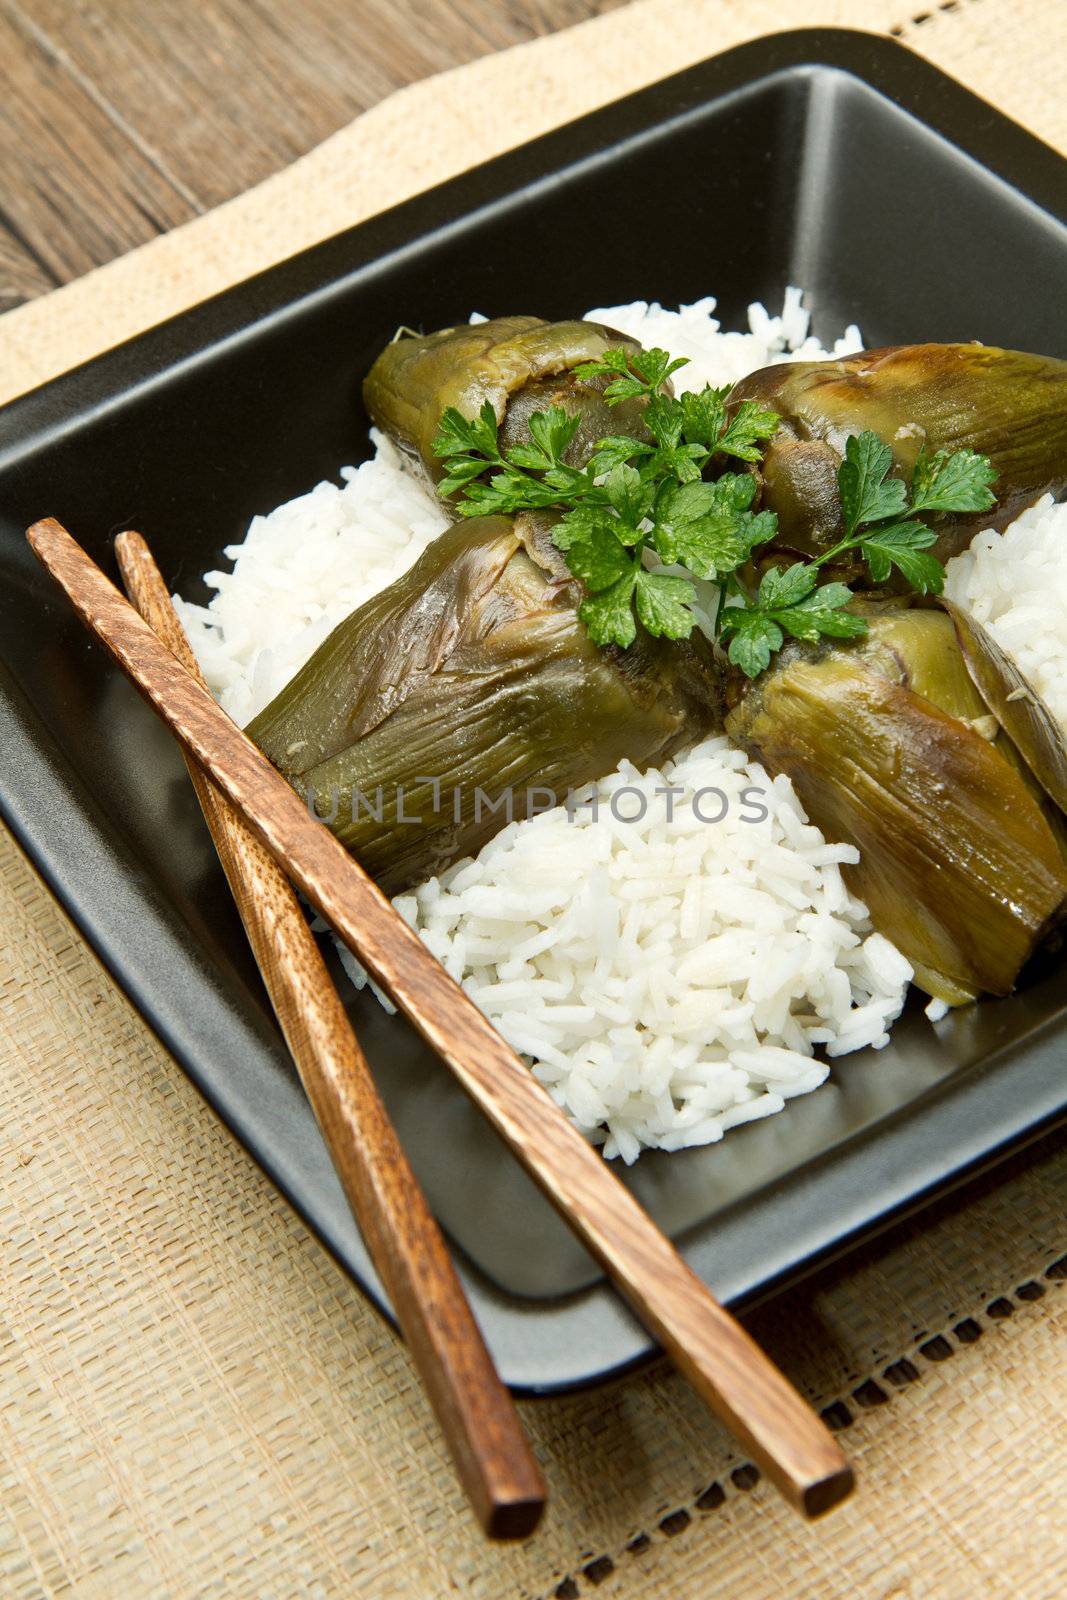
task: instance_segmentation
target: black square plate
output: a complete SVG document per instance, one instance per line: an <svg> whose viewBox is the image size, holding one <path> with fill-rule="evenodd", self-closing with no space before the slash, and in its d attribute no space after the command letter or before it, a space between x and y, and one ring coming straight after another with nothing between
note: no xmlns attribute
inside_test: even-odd
<svg viewBox="0 0 1067 1600"><path fill-rule="evenodd" d="M53 513L111 570L110 536L127 525L147 534L171 584L188 594L250 520L367 452L359 380L398 322L438 327L470 312L562 315L651 295L671 305L716 293L724 326L742 326L749 300L777 305L787 282L805 286L820 335L858 320L869 343L975 339L1067 356L1067 166L1054 153L899 46L861 33L815 31L780 35L732 51L558 131L300 255L16 402L0 415L0 781L4 815L97 951L208 1099L337 1257L380 1303L382 1296L272 1019L175 747L36 567L23 538L28 522ZM1050 964L1011 999L972 1006L931 1029L915 1008L884 1052L839 1061L830 1084L771 1120L734 1130L721 1146L643 1159L625 1178L723 1299L745 1301L1048 1126L1067 1106L1064 964ZM472 1298L504 1377L541 1392L599 1377L647 1354L649 1342L557 1218L406 1027L363 998L352 1009L392 1113L437 1211L458 1245Z"/></svg>

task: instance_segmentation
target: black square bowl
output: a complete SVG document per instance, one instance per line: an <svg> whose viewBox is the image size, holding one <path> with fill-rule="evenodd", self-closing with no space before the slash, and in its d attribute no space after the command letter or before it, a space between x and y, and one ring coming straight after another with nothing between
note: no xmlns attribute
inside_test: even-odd
<svg viewBox="0 0 1067 1600"><path fill-rule="evenodd" d="M0 790L4 816L102 958L200 1089L344 1266L380 1304L384 1300L272 1018L174 745L36 567L23 538L28 522L53 513L110 569L112 534L131 525L148 535L171 585L190 595L249 520L367 453L359 381L399 322L435 327L481 312L573 316L587 307L653 296L670 305L717 293L724 326L742 326L749 301L777 304L787 283L804 285L821 336L858 320L869 343L976 339L1067 356L1067 196L1062 159L900 46L862 34L814 31L775 36L734 50L515 151L284 263L31 394L0 413ZM1011 999L969 1007L932 1028L914 1008L885 1051L838 1061L831 1083L778 1117L733 1131L722 1145L665 1156L649 1153L624 1177L719 1295L733 1304L750 1299L1049 1126L1066 1109L1064 965L1051 963ZM645 1356L651 1345L575 1241L405 1024L361 996L352 1009L390 1110L437 1212L456 1243L469 1290L503 1376L521 1389L547 1391L597 1378Z"/></svg>

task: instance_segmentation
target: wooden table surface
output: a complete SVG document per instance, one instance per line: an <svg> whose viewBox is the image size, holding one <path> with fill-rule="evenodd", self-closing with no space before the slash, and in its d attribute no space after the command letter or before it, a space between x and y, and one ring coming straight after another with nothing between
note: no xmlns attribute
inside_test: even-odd
<svg viewBox="0 0 1067 1600"><path fill-rule="evenodd" d="M31 299L204 212L283 167L399 86L612 9L621 0L0 0L0 311Z"/></svg>

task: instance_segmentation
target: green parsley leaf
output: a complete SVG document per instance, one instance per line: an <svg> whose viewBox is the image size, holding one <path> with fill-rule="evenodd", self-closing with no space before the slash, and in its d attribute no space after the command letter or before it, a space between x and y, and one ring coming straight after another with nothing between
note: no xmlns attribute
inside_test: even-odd
<svg viewBox="0 0 1067 1600"><path fill-rule="evenodd" d="M438 491L445 498L455 493L484 472L487 464L499 462L496 415L491 404L485 401L478 419L467 419L455 408L448 408L443 415L433 445L434 453L448 462L448 469Z"/></svg>
<svg viewBox="0 0 1067 1600"><path fill-rule="evenodd" d="M725 426L725 400L729 391L728 387L716 388L706 386L702 391L682 393L678 401L682 416L683 435L687 442L699 445L710 452Z"/></svg>
<svg viewBox="0 0 1067 1600"><path fill-rule="evenodd" d="M808 563L798 562L783 570L769 569L763 576L758 593L758 604L760 609L770 612L795 605L814 589L817 579L817 570Z"/></svg>
<svg viewBox="0 0 1067 1600"><path fill-rule="evenodd" d="M750 678L756 678L769 664L771 655L781 647L784 637L781 629L774 620L762 612L741 607L725 607L721 619L721 633L729 638L728 659Z"/></svg>
<svg viewBox="0 0 1067 1600"><path fill-rule="evenodd" d="M929 550L937 541L936 532L914 518L914 512L986 510L995 502L989 487L995 476L989 459L967 450L952 453L941 450L931 457L920 451L913 476L910 506L906 487L898 480L886 477L892 464L891 448L872 433L864 433L847 440L846 455L837 472L847 536L819 558L817 565L828 563L847 550L859 549L876 584L888 581L894 566L911 587L921 593L941 593L945 579L944 567Z"/></svg>
<svg viewBox="0 0 1067 1600"><path fill-rule="evenodd" d="M653 456L655 452L654 446L627 436L607 436L599 441L586 469L589 476L595 479L605 476L615 465Z"/></svg>
<svg viewBox="0 0 1067 1600"><path fill-rule="evenodd" d="M629 371L628 353L621 347L612 347L605 351L604 356L599 360L593 360L580 364L573 369L575 376L584 381L600 376L608 375L613 373L626 375Z"/></svg>
<svg viewBox="0 0 1067 1600"><path fill-rule="evenodd" d="M945 567L935 556L912 551L897 553L894 557L894 563L908 583L920 594L942 594L946 578Z"/></svg>
<svg viewBox="0 0 1067 1600"><path fill-rule="evenodd" d="M708 515L717 518L717 530L728 525L742 552L733 565L740 565L750 555L755 547L773 537L777 530L777 518L774 512L764 511L753 514L748 509L755 495L756 480L750 473L725 474L709 486L713 494ZM724 551L724 560L719 563L719 573L726 572Z"/></svg>
<svg viewBox="0 0 1067 1600"><path fill-rule="evenodd" d="M725 473L710 486L715 494L715 502L717 507L738 512L746 511L750 507L756 491L756 479L751 473Z"/></svg>
<svg viewBox="0 0 1067 1600"><path fill-rule="evenodd" d="M604 397L611 406L625 399L638 397L648 392L648 386L641 378L630 376L617 378L604 389Z"/></svg>
<svg viewBox="0 0 1067 1600"><path fill-rule="evenodd" d="M513 497L492 488L487 484L475 481L467 486L463 498L458 501L455 508L458 515L467 518L473 518L485 515L506 515L516 509Z"/></svg>
<svg viewBox="0 0 1067 1600"><path fill-rule="evenodd" d="M508 464L530 471L547 471L552 464L551 460L539 446L532 444L519 444L509 450L506 457Z"/></svg>
<svg viewBox="0 0 1067 1600"><path fill-rule="evenodd" d="M655 347L633 353L629 361L629 367L643 379L650 390L658 389L673 373L688 363L688 357L672 358L668 351Z"/></svg>
<svg viewBox="0 0 1067 1600"><path fill-rule="evenodd" d="M866 431L849 437L846 443L846 453L838 471L839 490L846 533L851 536L860 525L898 515L904 511L907 491L903 481L886 478L894 460L891 449L874 432Z"/></svg>
<svg viewBox="0 0 1067 1600"><path fill-rule="evenodd" d="M551 533L552 541L557 548L565 552L575 544L594 538L598 529L606 529L620 543L620 533L625 531L618 518L613 515L607 506L593 502L584 502L570 508L554 526Z"/></svg>
<svg viewBox="0 0 1067 1600"><path fill-rule="evenodd" d="M483 404L476 419L466 419L455 407L447 408L442 416L434 446L435 454L446 455L457 453L456 447L485 455L488 459L499 460L497 441L498 425L495 411L491 402L487 400ZM442 440L443 448L438 448L438 440Z"/></svg>
<svg viewBox="0 0 1067 1600"><path fill-rule="evenodd" d="M464 498L456 508L463 516L508 515L523 509L556 507L559 503L559 493L553 486L539 479L528 477L517 471L494 473L488 484L480 481L468 484Z"/></svg>
<svg viewBox="0 0 1067 1600"><path fill-rule="evenodd" d="M660 446L668 450L672 450L679 445L682 437L683 411L680 402L671 397L661 394L656 394L650 400L644 411L644 422Z"/></svg>
<svg viewBox="0 0 1067 1600"><path fill-rule="evenodd" d="M701 447L682 444L671 448L659 447L649 459L641 464L642 475L652 481L659 483L673 478L682 483L699 481L705 457Z"/></svg>
<svg viewBox="0 0 1067 1600"><path fill-rule="evenodd" d="M438 487L438 493L443 497L449 497L464 487L484 472L486 467L484 459L463 455L450 458L448 468Z"/></svg>
<svg viewBox="0 0 1067 1600"><path fill-rule="evenodd" d="M683 484L672 484L668 481L661 488L656 500L655 513L657 521L677 526L684 523L696 521L721 508L721 498L717 493L717 486L700 481Z"/></svg>
<svg viewBox="0 0 1067 1600"><path fill-rule="evenodd" d="M687 364L688 358L671 358L669 352L657 348L629 351L620 347L614 347L606 350L601 360L583 363L573 369L578 378L586 380L601 376L614 376L603 392L609 404L614 404L623 399L646 394L654 396L674 371Z"/></svg>
<svg viewBox="0 0 1067 1600"><path fill-rule="evenodd" d="M609 472L603 485L608 501L621 519L635 528L648 513L655 491L655 485L644 480L634 467L620 463Z"/></svg>
<svg viewBox="0 0 1067 1600"><path fill-rule="evenodd" d="M906 521L870 530L860 540L859 547L875 583L883 583L888 579L893 565L899 570L912 587L923 593L941 593L944 584L945 569L936 557L923 553L938 540L936 533L921 522Z"/></svg>
<svg viewBox="0 0 1067 1600"><path fill-rule="evenodd" d="M731 508L716 484L693 482L675 486L668 485L659 495L655 508L652 540L661 560L668 564L684 564L699 578L712 579L733 570L746 559L749 547L741 530L742 514Z"/></svg>
<svg viewBox="0 0 1067 1600"><path fill-rule="evenodd" d="M976 512L987 510L995 504L995 497L990 488L997 476L988 458L966 448L953 452L942 450L929 457L924 446L916 462L911 487L911 512L937 511Z"/></svg>
<svg viewBox="0 0 1067 1600"><path fill-rule="evenodd" d="M742 401L714 444L714 453L725 453L749 462L758 462L764 452L759 446L777 432L780 422L779 415L754 401Z"/></svg>
<svg viewBox="0 0 1067 1600"><path fill-rule="evenodd" d="M813 585L815 569L799 563L781 573L765 573L757 604L725 607L719 625L723 635L730 638L729 659L750 677L755 677L768 666L771 655L781 647L786 633L801 642L816 643L821 637L848 638L861 636L866 630L866 621L844 610L853 596L845 584L833 582L799 593L809 576ZM789 595L799 596L790 602Z"/></svg>
<svg viewBox="0 0 1067 1600"><path fill-rule="evenodd" d="M813 643L823 636L839 638L859 637L866 632L867 625L864 619L844 610L852 598L851 591L844 584L836 582L822 585L791 606L775 609L773 615L777 623L793 637L801 641Z"/></svg>
<svg viewBox="0 0 1067 1600"><path fill-rule="evenodd" d="M757 513L744 512L740 519L740 530L746 542L749 555L756 546L771 539L778 531L777 514L768 510Z"/></svg>
<svg viewBox="0 0 1067 1600"><path fill-rule="evenodd" d="M653 532L653 541L662 560L672 564L683 564L699 578L713 580L722 577L735 570L747 558L748 548L735 523L713 512L708 517L681 524L665 538L662 526L657 523Z"/></svg>
<svg viewBox="0 0 1067 1600"><path fill-rule="evenodd" d="M607 525L594 523L590 526L586 537L569 545L566 552L568 565L573 573L585 583L590 591L594 593L605 589L634 571L634 560Z"/></svg>
<svg viewBox="0 0 1067 1600"><path fill-rule="evenodd" d="M687 442L698 444L710 454L728 454L747 461L757 462L763 454L760 443L776 433L780 420L778 414L764 408L754 401L743 401L728 421L725 407L730 388L713 388L709 386L697 393L685 393L677 401L682 414L682 433Z"/></svg>
<svg viewBox="0 0 1067 1600"><path fill-rule="evenodd" d="M580 413L570 415L561 407L553 406L546 412L533 413L529 420L530 433L535 443L545 454L553 465L559 462L575 436L581 421Z"/></svg>
<svg viewBox="0 0 1067 1600"><path fill-rule="evenodd" d="M908 520L865 530L860 536L858 546L869 567L873 579L880 583L886 581L896 557L901 552L926 550L937 541L937 534L922 522Z"/></svg>
<svg viewBox="0 0 1067 1600"><path fill-rule="evenodd" d="M696 593L692 584L681 577L639 569L636 574L636 606L638 617L650 634L675 639L688 638L695 624L695 618L690 608Z"/></svg>
<svg viewBox="0 0 1067 1600"><path fill-rule="evenodd" d="M545 473L543 481L548 487L557 491L556 504L572 499L579 499L595 493L593 483L587 472L567 465L562 465L551 468Z"/></svg>
<svg viewBox="0 0 1067 1600"><path fill-rule="evenodd" d="M507 455L508 462L526 469L547 471L562 465L562 458L577 432L581 419L579 413L571 416L562 407L552 407L546 412L535 412L529 419L531 439L530 444L521 444L512 448Z"/></svg>
<svg viewBox="0 0 1067 1600"><path fill-rule="evenodd" d="M594 643L599 645L614 644L626 649L636 637L636 625L633 614L632 599L637 573L632 570L610 587L587 598L579 608L579 617L585 625Z"/></svg>

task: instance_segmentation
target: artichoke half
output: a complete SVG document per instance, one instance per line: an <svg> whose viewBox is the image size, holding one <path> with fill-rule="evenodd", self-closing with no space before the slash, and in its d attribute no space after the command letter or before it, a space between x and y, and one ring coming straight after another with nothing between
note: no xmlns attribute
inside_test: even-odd
<svg viewBox="0 0 1067 1600"><path fill-rule="evenodd" d="M599 439L610 434L626 434L645 439L644 397L627 398L610 407L602 395L610 378L577 379L573 369L588 361L601 360L606 350L617 346L636 353L641 347L636 341L611 329L586 321L547 322L532 316L513 316L438 331L427 336L398 335L376 360L363 384L364 398L371 420L407 451L416 455L435 482L443 475L445 463L434 455L433 442L445 410L454 406L466 419L475 419L486 400L494 406L502 450L529 441L529 417L556 405L582 420L564 458L572 465L584 466Z"/></svg>
<svg viewBox="0 0 1067 1600"><path fill-rule="evenodd" d="M943 513L929 520L939 536L932 553L942 562L966 548L978 530L1004 527L1045 491L1061 496L1067 488L1067 361L976 344L927 344L870 350L839 360L775 365L744 378L731 390L730 406L752 399L775 410L783 419L759 470L762 506L779 516L778 550L814 555L836 543L843 533L837 474L848 436L871 430L891 447L895 475L910 481L919 451L970 449L989 458L996 472L996 507L976 514Z"/></svg>
<svg viewBox="0 0 1067 1600"><path fill-rule="evenodd" d="M476 517L448 529L400 579L348 616L246 731L390 895L417 884L480 848L508 822L546 808L615 769L624 757L641 767L660 762L722 721L721 672L702 636L683 643L643 635L627 652L597 647L577 615L584 592L551 542L552 515L526 512L514 518ZM609 379L578 380L572 369L618 345L641 348L620 334L587 322L550 323L518 315L421 336L399 336L374 363L363 388L370 416L437 479L442 470L432 446L444 411L452 405L473 419L488 400L496 413L502 448L528 441L530 413L558 404L582 418L567 459L582 465L601 436L619 430L644 433L642 397L609 408L602 393Z"/></svg>
<svg viewBox="0 0 1067 1600"><path fill-rule="evenodd" d="M1021 968L1067 907L1067 875L1061 819L1047 792L1062 793L1064 738L1034 697L1007 700L1000 653L974 621L965 619L965 651L946 609L916 609L903 602L873 602L863 609L869 632L860 641L816 650L790 645L738 701L726 719L727 732L774 773L787 773L811 819L829 838L849 841L860 849L860 863L843 869L850 888L868 904L873 923L912 962L916 982L931 995L956 1006L986 993L1010 993ZM1020 744L1010 737L1015 722Z"/></svg>
<svg viewBox="0 0 1067 1600"><path fill-rule="evenodd" d="M349 615L246 731L389 895L419 883L480 848L508 822L565 801L567 794L614 770L624 756L641 767L662 761L721 721L720 675L704 639L676 642L644 635L627 652L594 646L576 612L583 594L550 541L551 518L530 512L514 518L479 517L447 529L402 577Z"/></svg>

